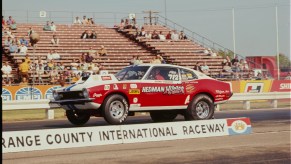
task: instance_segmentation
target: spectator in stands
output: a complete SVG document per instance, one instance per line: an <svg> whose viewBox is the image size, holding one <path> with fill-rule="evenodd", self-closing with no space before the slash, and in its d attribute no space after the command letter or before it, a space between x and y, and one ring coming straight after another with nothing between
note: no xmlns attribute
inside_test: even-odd
<svg viewBox="0 0 291 164"><path fill-rule="evenodd" d="M53 21L52 23L51 21L51 23L50 27L51 31L56 31L56 26Z"/></svg>
<svg viewBox="0 0 291 164"><path fill-rule="evenodd" d="M79 59L81 63L85 62L86 58L86 57L85 53L82 53L81 57ZM90 51L90 50L89 49L89 51Z"/></svg>
<svg viewBox="0 0 291 164"><path fill-rule="evenodd" d="M44 66L44 62L41 58L41 56L38 56L37 62L38 64L42 64L42 66Z"/></svg>
<svg viewBox="0 0 291 164"><path fill-rule="evenodd" d="M289 71L284 79L285 80L291 80L291 73Z"/></svg>
<svg viewBox="0 0 291 164"><path fill-rule="evenodd" d="M8 26L12 24L14 24L15 21L14 20L12 17L13 16L9 16L8 20L6 21L6 25L8 25Z"/></svg>
<svg viewBox="0 0 291 164"><path fill-rule="evenodd" d="M6 29L6 33L8 37L14 38L16 36L11 32L10 27Z"/></svg>
<svg viewBox="0 0 291 164"><path fill-rule="evenodd" d="M159 39L159 36L156 30L154 30L152 34L152 39Z"/></svg>
<svg viewBox="0 0 291 164"><path fill-rule="evenodd" d="M144 37L146 33L145 29L143 28L145 27L142 27L140 32L138 36L140 37Z"/></svg>
<svg viewBox="0 0 291 164"><path fill-rule="evenodd" d="M26 54L28 49L24 44L23 42L20 47L19 53L25 55Z"/></svg>
<svg viewBox="0 0 291 164"><path fill-rule="evenodd" d="M203 63L205 64L201 66L201 71L204 73L208 73L210 71L209 67L206 63L206 62Z"/></svg>
<svg viewBox="0 0 291 164"><path fill-rule="evenodd" d="M3 15L2 17L2 28L6 28L6 24L7 25L5 20Z"/></svg>
<svg viewBox="0 0 291 164"><path fill-rule="evenodd" d="M30 27L27 34L29 35L27 36L29 36L35 32L32 28L33 27Z"/></svg>
<svg viewBox="0 0 291 164"><path fill-rule="evenodd" d="M12 42L16 44L18 46L22 45L21 44L20 39L19 41L18 37L14 37L16 38L12 39Z"/></svg>
<svg viewBox="0 0 291 164"><path fill-rule="evenodd" d="M171 39L171 32L170 30L166 36L166 39L169 40Z"/></svg>
<svg viewBox="0 0 291 164"><path fill-rule="evenodd" d="M121 19L121 21L118 27L118 31L123 31L124 29L125 24L124 19Z"/></svg>
<svg viewBox="0 0 291 164"><path fill-rule="evenodd" d="M161 41L165 41L166 39L166 37L164 36L162 31L160 31L160 34L158 36Z"/></svg>
<svg viewBox="0 0 291 164"><path fill-rule="evenodd" d="M43 83L42 75L44 74L44 65L42 63L38 63L36 66L36 69L37 79L39 83Z"/></svg>
<svg viewBox="0 0 291 164"><path fill-rule="evenodd" d="M262 80L263 78L263 76L261 72L258 72L257 77L256 75L256 80Z"/></svg>
<svg viewBox="0 0 291 164"><path fill-rule="evenodd" d="M89 32L90 31L86 30L82 33L81 38L82 39L89 39L90 37Z"/></svg>
<svg viewBox="0 0 291 164"><path fill-rule="evenodd" d="M19 86L27 86L28 84L28 79L27 81L28 77L22 77L22 80L19 84Z"/></svg>
<svg viewBox="0 0 291 164"><path fill-rule="evenodd" d="M226 56L223 60L222 63L223 67L226 63L231 63L231 61L229 57L230 56Z"/></svg>
<svg viewBox="0 0 291 164"><path fill-rule="evenodd" d="M96 24L95 23L94 21L93 18L88 18L88 21L90 25Z"/></svg>
<svg viewBox="0 0 291 164"><path fill-rule="evenodd" d="M14 41L9 47L9 53L17 53L18 51L18 47Z"/></svg>
<svg viewBox="0 0 291 164"><path fill-rule="evenodd" d="M58 71L62 71L63 70L61 66L60 62L57 62L55 66L55 69Z"/></svg>
<svg viewBox="0 0 291 164"><path fill-rule="evenodd" d="M59 44L59 40L56 35L53 35L53 38L51 40L52 45L54 46L58 46Z"/></svg>
<svg viewBox="0 0 291 164"><path fill-rule="evenodd" d="M146 40L147 39L151 39L152 37L152 33L151 35L149 31L147 31L145 35Z"/></svg>
<svg viewBox="0 0 291 164"><path fill-rule="evenodd" d="M73 23L76 24L82 24L82 23L78 16L77 16L74 21Z"/></svg>
<svg viewBox="0 0 291 164"><path fill-rule="evenodd" d="M179 36L176 31L175 29L171 35L171 40L174 41L178 41L179 40Z"/></svg>
<svg viewBox="0 0 291 164"><path fill-rule="evenodd" d="M20 78L21 76L23 78L24 77L28 78L28 72L30 68L29 63L25 62L25 59L22 59L22 63L20 64L18 69L19 69Z"/></svg>
<svg viewBox="0 0 291 164"><path fill-rule="evenodd" d="M54 61L55 60L49 60L49 61L47 65L48 68L46 69L49 70L49 71L54 69L54 64L55 66Z"/></svg>
<svg viewBox="0 0 291 164"><path fill-rule="evenodd" d="M28 53L27 55L26 53L25 58L26 59L24 59L26 63L31 63L31 60Z"/></svg>
<svg viewBox="0 0 291 164"><path fill-rule="evenodd" d="M97 33L93 30L90 36L91 39L97 39Z"/></svg>
<svg viewBox="0 0 291 164"><path fill-rule="evenodd" d="M139 56L133 56L133 58L130 63L132 65L136 65L144 63L143 62L140 58Z"/></svg>
<svg viewBox="0 0 291 164"><path fill-rule="evenodd" d="M134 65L134 64L136 60L136 56L134 54L130 62L130 65Z"/></svg>
<svg viewBox="0 0 291 164"><path fill-rule="evenodd" d="M47 21L45 26L43 28L44 31L51 31L51 26L49 21Z"/></svg>
<svg viewBox="0 0 291 164"><path fill-rule="evenodd" d="M12 69L8 62L6 61L4 65L3 65L1 69L2 71L2 75L4 75L4 78L2 79L6 79L6 83L11 84L11 80L10 76L11 76Z"/></svg>
<svg viewBox="0 0 291 164"><path fill-rule="evenodd" d="M238 63L239 62L238 57L239 56L235 56L235 58L231 60L231 64L234 65L234 63Z"/></svg>
<svg viewBox="0 0 291 164"><path fill-rule="evenodd" d="M197 62L193 69L197 71L202 72L201 65L201 63L199 62Z"/></svg>
<svg viewBox="0 0 291 164"><path fill-rule="evenodd" d="M132 27L129 21L129 19L125 19L125 22L124 29L131 29Z"/></svg>
<svg viewBox="0 0 291 164"><path fill-rule="evenodd" d="M223 66L223 71L226 72L232 72L231 63L232 62L228 62L224 64L226 65Z"/></svg>
<svg viewBox="0 0 291 164"><path fill-rule="evenodd" d="M179 39L182 40L186 40L187 38L187 37L182 30L181 32L180 30Z"/></svg>
<svg viewBox="0 0 291 164"><path fill-rule="evenodd" d="M53 60L53 55L52 50L49 50L49 53L47 55L47 61L52 60Z"/></svg>
<svg viewBox="0 0 291 164"><path fill-rule="evenodd" d="M240 66L239 62L233 62L235 63L231 65L233 66L230 67L232 67L232 71L235 72L240 72Z"/></svg>
<svg viewBox="0 0 291 164"><path fill-rule="evenodd" d="M26 46L28 47L29 46L29 42L24 38L26 37L23 37L19 40L21 45L22 43Z"/></svg>
<svg viewBox="0 0 291 164"><path fill-rule="evenodd" d="M11 45L12 45L12 41L11 37L7 37L7 38L4 43L5 46L8 47Z"/></svg>
<svg viewBox="0 0 291 164"><path fill-rule="evenodd" d="M56 60L60 60L61 58L59 54L58 54L56 50L53 50L53 54L51 55L53 55L53 59Z"/></svg>
<svg viewBox="0 0 291 164"><path fill-rule="evenodd" d="M224 76L222 69L217 75L216 78L225 78L225 74Z"/></svg>
<svg viewBox="0 0 291 164"><path fill-rule="evenodd" d="M82 24L85 25L89 24L88 23L88 21L86 17L87 16L83 16Z"/></svg>
<svg viewBox="0 0 291 164"><path fill-rule="evenodd" d="M99 55L102 56L107 56L107 51L103 45L101 45L101 48L98 52Z"/></svg>
<svg viewBox="0 0 291 164"><path fill-rule="evenodd" d="M165 60L161 57L163 56L157 55L154 57L153 57L152 61L150 63L156 64L160 64Z"/></svg>
<svg viewBox="0 0 291 164"><path fill-rule="evenodd" d="M87 52L85 58L85 62L87 63L91 63L93 60L94 59L92 55L89 54L89 52Z"/></svg>

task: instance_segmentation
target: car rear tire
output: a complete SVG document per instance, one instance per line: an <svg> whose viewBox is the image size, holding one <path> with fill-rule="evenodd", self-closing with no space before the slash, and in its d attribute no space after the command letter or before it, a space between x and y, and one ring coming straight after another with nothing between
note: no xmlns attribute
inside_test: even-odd
<svg viewBox="0 0 291 164"><path fill-rule="evenodd" d="M103 105L102 110L103 116L106 121L110 124L117 125L122 124L126 119L128 115L129 109L128 103L126 99L122 96L117 94L115 94L106 98Z"/></svg>
<svg viewBox="0 0 291 164"><path fill-rule="evenodd" d="M188 106L188 107L185 111L184 118L185 116L185 120L205 120L213 118L214 112L214 105L213 101L208 95L204 94L200 94L194 97L194 98Z"/></svg>
<svg viewBox="0 0 291 164"><path fill-rule="evenodd" d="M150 114L151 117L154 122L170 122L174 120L177 116L178 115L177 111L173 110L169 110L167 111L151 111Z"/></svg>
<svg viewBox="0 0 291 164"><path fill-rule="evenodd" d="M66 110L66 115L68 120L73 124L79 126L83 125L88 122L88 121L90 118L90 113L89 115L86 111L74 110Z"/></svg>

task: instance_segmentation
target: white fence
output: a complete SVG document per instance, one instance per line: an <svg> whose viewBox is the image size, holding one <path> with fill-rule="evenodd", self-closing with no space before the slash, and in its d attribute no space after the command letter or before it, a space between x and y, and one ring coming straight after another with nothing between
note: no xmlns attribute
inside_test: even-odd
<svg viewBox="0 0 291 164"><path fill-rule="evenodd" d="M234 93L234 94L229 101L243 101L243 109L247 110L251 109L251 100L271 100L271 103L270 103L273 108L277 108L279 99L291 99L291 92L269 92L267 93ZM24 101L16 100L4 102L3 103L3 110L7 111L8 110L15 110L36 109L45 109L46 111L46 118L49 119L54 119L54 108L58 108L60 106L53 104L49 104L50 100L46 99L41 99L43 100L22 100ZM218 111L220 110L220 106L221 105L217 104L216 109Z"/></svg>

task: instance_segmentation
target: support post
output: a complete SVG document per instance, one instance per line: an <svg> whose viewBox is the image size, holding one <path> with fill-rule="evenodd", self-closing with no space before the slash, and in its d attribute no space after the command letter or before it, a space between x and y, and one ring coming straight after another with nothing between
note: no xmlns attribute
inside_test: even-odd
<svg viewBox="0 0 291 164"><path fill-rule="evenodd" d="M217 104L215 106L215 111L220 111L220 106L221 105Z"/></svg>
<svg viewBox="0 0 291 164"><path fill-rule="evenodd" d="M250 101L246 100L247 101L243 101L243 108L247 110L250 110Z"/></svg>
<svg viewBox="0 0 291 164"><path fill-rule="evenodd" d="M53 119L54 119L54 109L47 108L46 111L46 118L50 120Z"/></svg>
<svg viewBox="0 0 291 164"><path fill-rule="evenodd" d="M276 99L272 100L271 101L271 105L273 108L277 108L278 106L278 100Z"/></svg>

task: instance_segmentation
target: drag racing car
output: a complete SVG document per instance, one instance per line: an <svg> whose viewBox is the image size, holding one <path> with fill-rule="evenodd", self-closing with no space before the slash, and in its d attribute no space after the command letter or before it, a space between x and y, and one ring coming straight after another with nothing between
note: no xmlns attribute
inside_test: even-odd
<svg viewBox="0 0 291 164"><path fill-rule="evenodd" d="M214 109L216 104L226 102L232 95L232 90L231 83L216 80L200 72L184 67L166 64L143 64L139 65L127 66L116 74L105 74L84 76L71 86L54 90L53 95L54 99L50 103L57 103L66 111L66 115L69 121L75 125L83 125L89 120L91 116L103 117L110 124L116 125L124 123L128 116L132 116L137 112L149 112L151 117L154 122L165 122L174 120L178 114L184 115L185 120L200 120L211 119L214 114Z"/></svg>

